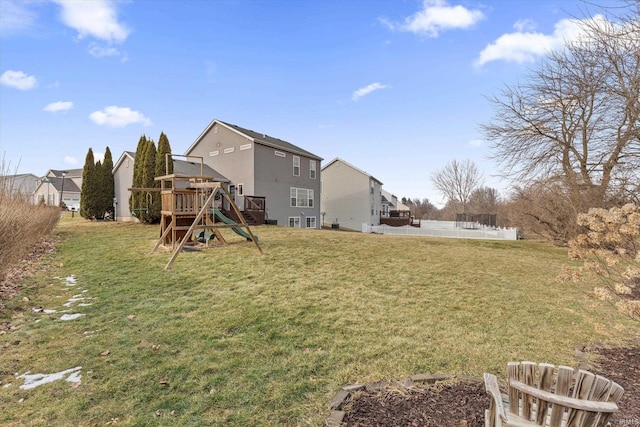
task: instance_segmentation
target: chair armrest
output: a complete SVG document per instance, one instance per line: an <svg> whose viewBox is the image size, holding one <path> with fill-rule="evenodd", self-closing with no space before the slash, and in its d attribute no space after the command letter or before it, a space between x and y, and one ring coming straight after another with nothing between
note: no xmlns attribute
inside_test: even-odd
<svg viewBox="0 0 640 427"><path fill-rule="evenodd" d="M497 378L494 374L484 373L484 378L485 388L488 394L492 397L497 414L503 422L507 422L507 417L502 402L502 397L499 388Z"/></svg>

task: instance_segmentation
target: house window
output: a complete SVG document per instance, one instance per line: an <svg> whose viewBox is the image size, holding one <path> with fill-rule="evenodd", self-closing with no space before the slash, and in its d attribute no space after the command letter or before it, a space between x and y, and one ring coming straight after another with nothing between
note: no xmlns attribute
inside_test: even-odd
<svg viewBox="0 0 640 427"><path fill-rule="evenodd" d="M314 207L314 190L310 189L303 189L299 188L291 187L290 192L290 201L291 207Z"/></svg>
<svg viewBox="0 0 640 427"><path fill-rule="evenodd" d="M217 156L219 155L219 151L213 151L209 153L209 156Z"/></svg>
<svg viewBox="0 0 640 427"><path fill-rule="evenodd" d="M298 228L300 228L300 217L290 217L288 218L289 222L289 227Z"/></svg>
<svg viewBox="0 0 640 427"><path fill-rule="evenodd" d="M316 217L306 217L306 228L317 228L316 225Z"/></svg>
<svg viewBox="0 0 640 427"><path fill-rule="evenodd" d="M238 184L237 187L237 195L240 196L244 196L244 184Z"/></svg>
<svg viewBox="0 0 640 427"><path fill-rule="evenodd" d="M246 150L251 149L252 145L253 144L245 144L240 146L240 150Z"/></svg>
<svg viewBox="0 0 640 427"><path fill-rule="evenodd" d="M300 176L300 157L298 156L293 156L293 175L296 176Z"/></svg>
<svg viewBox="0 0 640 427"><path fill-rule="evenodd" d="M314 160L310 160L310 164L309 177L311 179L316 179L316 161Z"/></svg>
<svg viewBox="0 0 640 427"><path fill-rule="evenodd" d="M371 208L371 216L375 215L374 214L374 206L372 203Z"/></svg>
<svg viewBox="0 0 640 427"><path fill-rule="evenodd" d="M282 158L286 157L286 153L279 151L274 151L274 154L279 157L284 157Z"/></svg>
<svg viewBox="0 0 640 427"><path fill-rule="evenodd" d="M231 153L235 151L235 148L233 147L229 147L231 148L226 148L223 150L225 154Z"/></svg>

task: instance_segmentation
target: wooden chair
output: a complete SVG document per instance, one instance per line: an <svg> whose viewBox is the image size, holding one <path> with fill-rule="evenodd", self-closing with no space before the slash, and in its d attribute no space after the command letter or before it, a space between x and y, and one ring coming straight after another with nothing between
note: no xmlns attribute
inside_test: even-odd
<svg viewBox="0 0 640 427"><path fill-rule="evenodd" d="M500 392L496 375L484 373L485 388L491 399L489 409L485 411L485 427L513 426L520 427L538 426L557 427L597 427L606 426L611 415L618 410L617 403L624 393L624 389L618 384L603 377L584 370L575 371L573 368L542 363L538 364L531 362L509 362L508 367L508 395L505 403Z"/></svg>

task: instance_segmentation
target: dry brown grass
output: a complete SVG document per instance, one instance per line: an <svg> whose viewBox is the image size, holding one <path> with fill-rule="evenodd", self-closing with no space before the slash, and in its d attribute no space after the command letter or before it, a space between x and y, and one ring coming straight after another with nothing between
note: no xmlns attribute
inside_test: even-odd
<svg viewBox="0 0 640 427"><path fill-rule="evenodd" d="M33 205L29 203L25 196L14 190L13 180L2 176L4 166L0 171L0 282L2 282L9 268L26 255L30 248L44 236L50 233L57 223L60 215L60 209L56 207L51 207L44 205Z"/></svg>

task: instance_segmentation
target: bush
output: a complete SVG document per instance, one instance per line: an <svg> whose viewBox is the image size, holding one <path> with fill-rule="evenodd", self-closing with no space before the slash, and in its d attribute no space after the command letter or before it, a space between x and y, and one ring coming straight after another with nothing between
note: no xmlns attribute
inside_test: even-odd
<svg viewBox="0 0 640 427"><path fill-rule="evenodd" d="M0 176L0 282L2 282L10 267L23 258L36 243L53 230L60 216L60 208L47 206L43 204L37 205L30 204L26 197L14 190L12 180Z"/></svg>
<svg viewBox="0 0 640 427"><path fill-rule="evenodd" d="M596 279L599 283L593 290L593 294L596 298L614 303L623 314L640 321L640 206L629 204L619 208L603 209L592 209L587 213L578 215L578 225L583 227L583 232L569 242L569 258L583 261L582 267L578 270L566 269L561 277L563 281L578 281Z"/></svg>

